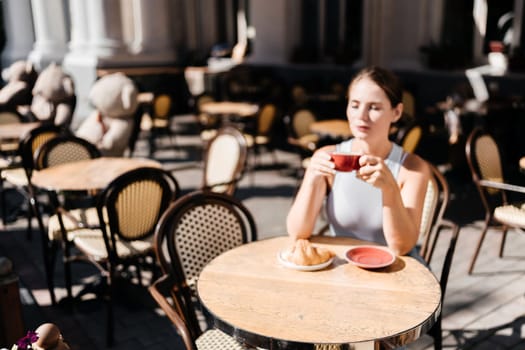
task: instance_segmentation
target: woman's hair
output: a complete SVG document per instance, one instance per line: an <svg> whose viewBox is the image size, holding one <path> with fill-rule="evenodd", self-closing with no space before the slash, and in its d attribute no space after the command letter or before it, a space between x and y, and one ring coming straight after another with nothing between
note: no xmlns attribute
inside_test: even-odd
<svg viewBox="0 0 525 350"><path fill-rule="evenodd" d="M374 82L384 91L392 106L395 107L402 102L402 98L403 90L399 78L394 74L390 71L380 67L375 66L371 66L363 69L358 72L349 85L348 91L349 93L353 84L358 81L364 78L368 78Z"/></svg>

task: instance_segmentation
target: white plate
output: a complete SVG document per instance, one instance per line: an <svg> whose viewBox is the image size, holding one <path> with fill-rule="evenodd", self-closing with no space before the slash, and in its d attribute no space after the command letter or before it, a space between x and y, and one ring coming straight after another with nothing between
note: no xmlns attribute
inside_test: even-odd
<svg viewBox="0 0 525 350"><path fill-rule="evenodd" d="M314 265L298 265L293 263L289 261L285 258L285 254L287 254L287 252L283 250L278 253L277 258L280 264L288 268L301 271L315 271L320 270L328 266L333 262L334 258L334 257L331 258L325 262L320 264Z"/></svg>

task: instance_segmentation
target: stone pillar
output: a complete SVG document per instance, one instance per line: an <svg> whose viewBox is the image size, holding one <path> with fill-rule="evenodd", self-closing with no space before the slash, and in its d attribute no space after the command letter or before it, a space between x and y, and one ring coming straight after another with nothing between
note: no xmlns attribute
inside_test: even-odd
<svg viewBox="0 0 525 350"><path fill-rule="evenodd" d="M34 40L33 27L31 12L30 0L5 0L1 2L2 4L4 26L4 30L6 38L6 43L2 53L1 61L2 67L7 67L16 60L27 59L29 52L31 51Z"/></svg>
<svg viewBox="0 0 525 350"><path fill-rule="evenodd" d="M133 39L129 46L134 55L133 59L147 65L148 64L172 64L176 61L175 42L172 38L171 27L171 17L169 0L133 0Z"/></svg>
<svg viewBox="0 0 525 350"><path fill-rule="evenodd" d="M71 126L71 129L75 130L79 126L83 119L89 115L92 109L88 100L89 91L96 79L97 58L90 45L90 24L89 20L88 3L92 1L78 0L69 0L69 4L71 24L71 39L69 43L69 52L65 55L63 63L64 70L72 76L75 83L75 93L77 98L75 111Z"/></svg>
<svg viewBox="0 0 525 350"><path fill-rule="evenodd" d="M89 30L89 40L90 51L98 57L99 67L104 67L117 66L122 64L122 62L129 61L129 57L128 50L124 41L120 0L91 0L86 3L88 16Z"/></svg>
<svg viewBox="0 0 525 350"><path fill-rule="evenodd" d="M46 67L49 63L54 62L61 64L67 49L68 33L66 30L66 15L63 0L31 0L32 7L33 21L35 28L35 34L36 40L33 49L28 58L34 63L37 70L41 70Z"/></svg>

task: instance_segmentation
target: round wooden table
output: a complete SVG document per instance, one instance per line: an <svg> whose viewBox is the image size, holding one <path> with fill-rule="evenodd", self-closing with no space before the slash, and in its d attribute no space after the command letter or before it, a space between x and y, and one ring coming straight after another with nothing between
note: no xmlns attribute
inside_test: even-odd
<svg viewBox="0 0 525 350"><path fill-rule="evenodd" d="M203 270L197 283L198 294L203 306L211 313L216 327L250 345L270 349L314 349L316 344L359 345L365 348L390 349L409 343L428 331L435 322L441 310L441 291L439 283L430 270L412 257L397 257L392 265L376 270L362 269L346 262L344 255L348 248L364 243L349 238L318 236L311 239L314 244L328 248L338 255L328 268L313 272L299 271L285 267L278 262L277 254L291 245L290 237L279 237L250 243L231 250L214 259Z"/></svg>
<svg viewBox="0 0 525 350"><path fill-rule="evenodd" d="M29 131L37 127L42 124L39 122L31 122L29 123L18 123L0 124L0 139L3 143L4 140L9 140L9 141L22 139Z"/></svg>
<svg viewBox="0 0 525 350"><path fill-rule="evenodd" d="M314 122L310 126L310 131L314 133L318 134L323 137L328 137L336 139L347 139L351 137L352 133L350 129L349 124L347 120L337 119L330 119L328 120L323 120Z"/></svg>
<svg viewBox="0 0 525 350"><path fill-rule="evenodd" d="M201 110L202 112L217 115L233 116L242 117L247 117L254 116L258 112L259 108L257 104L242 102L220 101L216 102L208 102L202 105Z"/></svg>
<svg viewBox="0 0 525 350"><path fill-rule="evenodd" d="M120 175L130 170L140 167L161 167L160 163L154 160L139 158L113 157L102 157L93 159L71 162L47 168L33 172L32 177L32 182L35 186L52 191L96 191L104 188L114 179Z"/></svg>

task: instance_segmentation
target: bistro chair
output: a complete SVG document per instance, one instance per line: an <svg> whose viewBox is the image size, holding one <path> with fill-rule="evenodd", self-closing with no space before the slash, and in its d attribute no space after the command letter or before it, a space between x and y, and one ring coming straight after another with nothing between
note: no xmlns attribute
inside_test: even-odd
<svg viewBox="0 0 525 350"><path fill-rule="evenodd" d="M478 191L483 206L485 210L485 218L483 228L474 254L472 258L468 272L472 273L483 242L489 227L495 227L501 229L502 233L502 237L499 252L499 257L503 256L504 247L508 229L510 228L525 229L525 211L522 205L509 203L506 193L525 193L525 187L509 184L505 182L499 148L493 137L488 133L479 128L475 128L468 137L466 144L466 155L473 181Z"/></svg>
<svg viewBox="0 0 525 350"><path fill-rule="evenodd" d="M55 300L54 291L53 271L58 247L62 245L64 262L69 260L72 243L70 233L82 226L99 224L96 210L93 205L93 197L87 193L62 193L64 204L59 203L59 194L49 190L48 195L56 213L48 218L48 233L46 237L46 245L49 250L45 256L46 261L46 276L49 290L52 296L52 300ZM38 149L35 156L35 169L39 170L71 162L101 157L101 153L96 146L85 140L72 135L56 136ZM71 298L71 281L66 279L67 296ZM65 270L70 268L69 264L64 264ZM68 278L71 274L66 272L64 277ZM76 207L85 207L80 209L72 209Z"/></svg>
<svg viewBox="0 0 525 350"><path fill-rule="evenodd" d="M149 130L149 151L151 156L155 152L159 136L166 135L170 138L170 142L174 142L175 135L171 129L171 115L173 100L170 95L164 93L160 94L156 94L153 99L148 109L149 118L143 119L142 126L143 129Z"/></svg>
<svg viewBox="0 0 525 350"><path fill-rule="evenodd" d="M290 116L286 116L284 120L287 127L287 142L299 156L301 163L297 169L295 174L297 178L301 179L313 153L317 149L320 139L318 134L311 132L310 125L316 121L316 117L312 111L308 109L302 108L296 111Z"/></svg>
<svg viewBox="0 0 525 350"><path fill-rule="evenodd" d="M458 225L444 217L445 212L449 203L450 193L447 181L444 177L434 165L429 164L432 174L427 189L420 228L420 236L419 240L420 254L426 263L430 266L434 253L437 242L445 232L442 230L447 229L450 233L448 245L442 259L442 264L438 267L441 272L439 278L442 295L442 299L441 303L443 306L449 274L459 231ZM434 348L438 350L442 349L442 315L440 314L434 325L427 333L434 339ZM433 268L437 265L433 263Z"/></svg>
<svg viewBox="0 0 525 350"><path fill-rule="evenodd" d="M265 150L270 151L272 154L274 164L278 164L272 143L272 131L277 115L277 108L275 104L269 103L262 107L257 117L257 126L254 133L245 133L246 142L248 147L248 151L253 155L252 169L255 170L258 156Z"/></svg>
<svg viewBox="0 0 525 350"><path fill-rule="evenodd" d="M160 220L155 231L155 250L157 259L164 273L162 277L153 283L149 290L156 301L175 325L185 344L187 349L234 349L243 347L228 336L218 330L206 330L204 334L198 319L197 312L196 282L200 273L206 264L225 251L257 239L256 225L250 212L241 202L231 196L203 191L196 191L182 197L170 205Z"/></svg>
<svg viewBox="0 0 525 350"><path fill-rule="evenodd" d="M200 127L200 136L201 140L205 143L209 141L217 133L217 129L221 126L221 119L219 116L210 114L202 111L202 106L209 102L214 102L215 100L212 96L204 94L196 98L195 106L195 110L197 117L198 123Z"/></svg>
<svg viewBox="0 0 525 350"><path fill-rule="evenodd" d="M2 207L5 208L5 201L3 187L4 180L16 188L27 197L28 204L27 215L27 232L29 238L32 232L32 217L36 217L40 231L44 235L45 231L41 216L36 193L31 183L31 177L35 166L34 161L34 157L39 147L51 139L59 135L63 132L61 128L52 124L45 124L31 130L19 143L18 152L21 158L21 162L20 166L11 167L1 171L0 192L2 196Z"/></svg>
<svg viewBox="0 0 525 350"><path fill-rule="evenodd" d="M204 172L202 189L209 191L233 195L236 191L238 183L243 175L247 157L247 149L246 140L242 133L236 128L227 126L219 129L216 135L207 143L204 156Z"/></svg>
<svg viewBox="0 0 525 350"><path fill-rule="evenodd" d="M107 285L103 292L107 305L107 344L112 346L114 339L114 321L113 308L114 284L116 278L133 266L136 270L136 277L142 285L141 266L148 266L156 273L153 245L153 236L156 225L164 211L180 192L179 186L175 178L168 172L158 168L142 167L127 172L114 179L102 192L98 198L96 207L99 221L99 227L91 228L79 228L73 236L73 243L80 253L72 259L88 261L98 268Z"/></svg>
<svg viewBox="0 0 525 350"><path fill-rule="evenodd" d="M396 138L396 143L402 146L403 150L410 153L415 153L421 140L423 136L423 129L421 125L417 123L413 122L406 126L400 128L397 133Z"/></svg>

